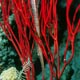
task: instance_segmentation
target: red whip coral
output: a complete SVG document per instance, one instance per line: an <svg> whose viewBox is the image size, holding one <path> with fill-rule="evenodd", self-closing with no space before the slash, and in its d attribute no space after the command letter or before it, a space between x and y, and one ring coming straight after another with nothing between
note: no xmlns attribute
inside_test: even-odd
<svg viewBox="0 0 80 80"><path fill-rule="evenodd" d="M0 1L2 12L3 24L1 24L1 26L5 33L7 37L12 43L16 50L20 58L23 65L23 67L26 61L27 63L29 58L30 60L30 65L28 70L24 70L26 73L26 80L35 80L35 73L34 64L32 60L32 53L34 42L36 42L37 46L37 52L39 56L42 68L42 78L43 80L45 79L44 72L44 61L43 57L44 57L49 65L50 69L50 80L53 80L53 77L55 77L59 80L65 68L70 62L72 59L74 55L74 42L76 34L80 31L79 29L80 23L80 19L79 19L75 28L74 27L74 23L76 16L76 15L80 8L80 3L77 7L74 14L73 18L73 22L71 24L69 17L70 8L73 1L74 0L67 0L66 3L66 15L67 27L68 35L66 43L66 45L64 53L64 64L62 68L62 70L60 70L60 56L59 52L58 35L58 23L57 6L58 0L4 0ZM13 27L9 22L9 16L12 14L14 14L15 24L16 22L17 36L16 33L14 31ZM71 51L71 55L69 59L70 60L66 60L66 56L69 44L70 44L72 52ZM51 51L50 46L50 42L49 44L51 37L53 42L54 48L54 52ZM55 67L55 61L56 59L57 63L56 68ZM31 38L32 40L32 45L30 42ZM39 3L41 4L38 4ZM55 71L54 69L55 68Z"/></svg>

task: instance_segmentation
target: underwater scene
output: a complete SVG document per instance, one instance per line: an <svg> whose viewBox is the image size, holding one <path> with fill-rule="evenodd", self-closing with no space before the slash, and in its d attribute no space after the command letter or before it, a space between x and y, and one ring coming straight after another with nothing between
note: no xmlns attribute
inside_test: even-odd
<svg viewBox="0 0 80 80"><path fill-rule="evenodd" d="M80 0L0 0L0 80L80 80Z"/></svg>

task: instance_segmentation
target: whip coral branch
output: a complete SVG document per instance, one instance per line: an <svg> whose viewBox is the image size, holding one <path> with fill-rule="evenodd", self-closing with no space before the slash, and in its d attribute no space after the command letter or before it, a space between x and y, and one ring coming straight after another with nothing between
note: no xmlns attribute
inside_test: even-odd
<svg viewBox="0 0 80 80"><path fill-rule="evenodd" d="M40 29L38 16L38 10L36 5L36 1L35 0L31 0L32 12L33 12L34 24L35 28L36 26L36 31L39 38L40 38L41 34L40 36ZM44 75L44 66L44 62L42 52L40 47L38 46L40 45L36 45L39 47L37 49L38 55L40 58L40 60L42 68L42 76L43 74ZM45 77L43 75L43 78L44 80L44 78Z"/></svg>

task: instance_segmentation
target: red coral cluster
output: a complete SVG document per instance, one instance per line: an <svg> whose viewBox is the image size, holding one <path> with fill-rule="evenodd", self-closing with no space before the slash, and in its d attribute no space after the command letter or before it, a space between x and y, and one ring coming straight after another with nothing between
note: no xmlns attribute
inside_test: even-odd
<svg viewBox="0 0 80 80"><path fill-rule="evenodd" d="M76 18L76 15L80 8L80 3L77 7L74 14L73 18L73 22L71 24L69 17L70 8L73 1L74 0L67 0L66 3L66 15L67 27L68 35L66 43L65 51L63 52L64 54L64 64L62 70L60 70L60 56L59 52L58 35L58 23L57 8L57 4L58 0L0 0L1 8L2 8L2 12L3 24L1 26L5 33L7 37L12 43L16 50L21 60L23 65L24 65L24 63L28 61L29 58L31 62L31 69L30 69L26 72L26 76L27 80L35 80L34 73L35 75L34 65L32 59L32 51L34 43L35 42L41 50L42 56L44 56L44 57L49 65L50 69L50 80L53 80L53 77L57 77L58 80L59 80L66 66L69 64L73 57L74 53L74 42L76 34L80 31L79 29L80 25L80 19L79 19L75 28L74 27L74 22ZM16 37L15 31L14 33L13 28L9 22L9 16L12 14L14 14L14 18L16 23L16 27L18 35ZM69 44L70 44L72 52L70 57L68 61L66 61L66 56ZM54 47L54 51L52 52L50 48L50 39L52 39ZM53 69L55 65L54 66L55 58L57 61L57 66L56 70ZM31 43L32 40L32 45ZM31 77L32 75L32 79Z"/></svg>

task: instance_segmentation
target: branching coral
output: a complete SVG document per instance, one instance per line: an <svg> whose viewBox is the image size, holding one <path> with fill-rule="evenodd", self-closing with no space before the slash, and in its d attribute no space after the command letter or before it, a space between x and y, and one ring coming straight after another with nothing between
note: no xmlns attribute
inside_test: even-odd
<svg viewBox="0 0 80 80"><path fill-rule="evenodd" d="M37 46L38 46L37 51L39 55L41 64L42 66L42 70L43 80L45 79L44 74L44 61L43 57L44 57L49 66L50 70L50 80L53 80L53 76L54 77L59 80L65 68L70 62L72 59L74 55L74 43L76 34L80 31L79 29L80 25L80 19L79 19L75 28L74 27L74 23L77 13L78 12L80 8L80 3L78 6L75 11L73 18L73 22L71 24L69 17L70 8L73 1L74 0L67 0L66 3L66 14L67 28L68 34L66 44L65 51L62 53L64 53L64 57L63 62L64 64L62 69L60 69L60 56L59 52L58 33L58 21L57 8L57 4L58 0L39 0L39 5L38 7L37 0L2 0L1 2L0 0L2 11L3 24L1 24L1 26L5 33L7 37L12 43L16 50L23 64L26 62L28 62L28 59L30 59L31 69L28 69L26 72L26 79L29 80L35 80L35 75L34 65L32 59L32 51L34 47L34 42L36 42ZM11 26L9 22L9 18L10 14L14 14L15 24L16 22L17 36L16 33L14 31L13 27ZM72 49L71 55L69 59L70 60L66 60L66 56L69 45L71 46L71 51ZM52 39L52 43L54 46L54 51L52 52L50 48L51 47L50 42ZM56 62L58 63L55 63ZM24 65L23 66L24 68Z"/></svg>

